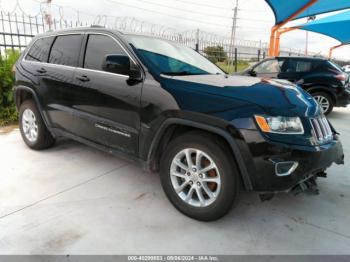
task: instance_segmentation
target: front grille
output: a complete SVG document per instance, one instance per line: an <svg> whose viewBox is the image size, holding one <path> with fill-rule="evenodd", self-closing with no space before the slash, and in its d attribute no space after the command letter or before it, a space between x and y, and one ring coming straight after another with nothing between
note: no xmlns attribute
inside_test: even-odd
<svg viewBox="0 0 350 262"><path fill-rule="evenodd" d="M333 133L328 121L325 116L321 116L319 117L310 119L314 134L318 142L323 143L327 142L333 139Z"/></svg>

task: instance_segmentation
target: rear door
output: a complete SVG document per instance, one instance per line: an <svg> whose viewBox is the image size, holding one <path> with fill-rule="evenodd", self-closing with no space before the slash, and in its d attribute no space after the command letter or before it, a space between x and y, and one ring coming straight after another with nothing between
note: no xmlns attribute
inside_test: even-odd
<svg viewBox="0 0 350 262"><path fill-rule="evenodd" d="M114 73L108 72L103 69L103 64L107 55L117 55L124 56L130 59L130 63L134 63L132 57L122 45L120 41L112 35L106 34L91 33L87 34L85 48L85 56L80 67L76 69L74 78L75 82L74 93L71 93L71 97L74 101L74 109L79 113L78 126L77 132L83 137L109 147L117 149L131 155L135 155L138 151L138 142L140 126L140 103L142 83L132 83L129 81L129 75L123 71Z"/></svg>
<svg viewBox="0 0 350 262"><path fill-rule="evenodd" d="M76 33L78 34L57 35L51 47L48 64L46 64L44 68L46 72L43 78L43 86L45 90L45 104L48 110L48 114L54 126L55 127L74 134L77 130L74 112L74 98L72 98L72 91L74 94L74 83L73 81L74 71L78 64L80 51L83 38L83 34Z"/></svg>

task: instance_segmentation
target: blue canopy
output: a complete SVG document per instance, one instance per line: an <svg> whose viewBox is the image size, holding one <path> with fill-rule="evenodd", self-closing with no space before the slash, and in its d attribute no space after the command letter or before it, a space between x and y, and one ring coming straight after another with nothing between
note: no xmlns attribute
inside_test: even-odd
<svg viewBox="0 0 350 262"><path fill-rule="evenodd" d="M350 11L347 11L333 15L320 19L309 22L297 27L301 29L314 32L329 36L343 43L350 43L350 30L349 32L350 24Z"/></svg>
<svg viewBox="0 0 350 262"><path fill-rule="evenodd" d="M276 22L274 23L278 24L284 21L299 10L308 4L311 0L264 0L269 4L275 15ZM319 0L296 17L293 20L307 17L329 12L341 10L345 9L350 8L350 0Z"/></svg>

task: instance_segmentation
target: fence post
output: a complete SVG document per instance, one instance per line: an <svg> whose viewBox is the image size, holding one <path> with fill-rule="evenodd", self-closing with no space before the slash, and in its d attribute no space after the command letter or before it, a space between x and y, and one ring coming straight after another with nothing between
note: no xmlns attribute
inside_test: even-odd
<svg viewBox="0 0 350 262"><path fill-rule="evenodd" d="M197 29L196 34L196 40L195 49L198 53L199 51L199 29Z"/></svg>
<svg viewBox="0 0 350 262"><path fill-rule="evenodd" d="M262 50L258 49L257 56L257 60L259 63L260 59L261 51Z"/></svg>
<svg viewBox="0 0 350 262"><path fill-rule="evenodd" d="M234 56L235 62L234 60L235 64L235 72L239 71L238 70L238 55L237 48L235 48L234 51Z"/></svg>

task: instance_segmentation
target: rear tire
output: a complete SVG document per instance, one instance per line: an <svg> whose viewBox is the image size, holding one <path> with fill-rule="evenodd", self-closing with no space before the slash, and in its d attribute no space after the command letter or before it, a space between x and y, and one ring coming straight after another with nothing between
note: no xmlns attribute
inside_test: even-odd
<svg viewBox="0 0 350 262"><path fill-rule="evenodd" d="M28 147L35 150L40 150L48 148L52 146L55 142L55 140L47 128L33 100L26 100L21 104L19 112L19 125L22 138Z"/></svg>
<svg viewBox="0 0 350 262"><path fill-rule="evenodd" d="M190 132L174 139L167 147L161 158L160 171L161 182L164 191L171 203L182 213L192 218L203 221L213 221L222 217L227 214L238 197L240 184L239 174L235 162L229 149L214 136L203 132ZM209 166L216 167L205 171ZM190 159L190 166L186 159ZM183 184L185 186L182 190Z"/></svg>
<svg viewBox="0 0 350 262"><path fill-rule="evenodd" d="M326 115L330 114L332 111L334 106L334 102L332 98L329 94L319 91L321 92L317 92L311 93L311 94L321 107L323 113Z"/></svg>

